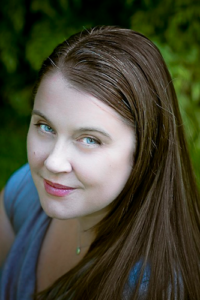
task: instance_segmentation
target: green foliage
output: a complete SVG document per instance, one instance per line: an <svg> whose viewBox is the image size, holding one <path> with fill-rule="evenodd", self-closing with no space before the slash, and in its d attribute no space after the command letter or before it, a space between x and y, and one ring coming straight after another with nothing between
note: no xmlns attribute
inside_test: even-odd
<svg viewBox="0 0 200 300"><path fill-rule="evenodd" d="M167 1L142 1L142 7L133 16L131 21L132 27L146 35L156 43L162 54L170 70L175 87L177 93L186 134L193 163L198 182L200 185L200 109L200 74L199 70L200 52L200 37L199 33L200 25L200 2L193 0L179 0L175 1L169 0Z"/></svg>
<svg viewBox="0 0 200 300"><path fill-rule="evenodd" d="M12 108L3 108L5 109L0 111L0 116L1 122L5 125L0 127L0 164L1 168L0 185L1 189L4 186L6 181L12 173L25 163L26 163L26 134L28 129L29 117L19 117L16 113Z"/></svg>
<svg viewBox="0 0 200 300"><path fill-rule="evenodd" d="M173 78L179 101L184 125L189 143L189 147L198 180L200 179L200 138L199 134L200 124L200 74L199 70L200 52L199 44L200 40L199 30L200 26L200 2L193 0L140 0L104 0L96 2L89 0L32 0L28 1L22 0L2 0L0 15L0 79L2 83L0 88L1 94L0 102L1 106L1 119L0 140L1 144L0 153L1 172L0 187L4 185L9 175L26 160L26 154L25 143L27 127L27 121L31 108L31 95L33 86L42 61L46 58L56 45L72 34L85 28L101 24L118 25L124 27L129 27L146 35L156 43L164 56Z"/></svg>

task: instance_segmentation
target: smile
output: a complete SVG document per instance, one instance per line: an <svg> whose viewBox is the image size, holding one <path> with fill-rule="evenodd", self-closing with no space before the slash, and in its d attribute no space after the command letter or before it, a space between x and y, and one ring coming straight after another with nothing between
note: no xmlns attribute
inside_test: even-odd
<svg viewBox="0 0 200 300"><path fill-rule="evenodd" d="M72 191L76 189L74 188L62 185L55 183L52 182L44 179L44 187L47 193L58 197L62 197L67 195L72 192Z"/></svg>

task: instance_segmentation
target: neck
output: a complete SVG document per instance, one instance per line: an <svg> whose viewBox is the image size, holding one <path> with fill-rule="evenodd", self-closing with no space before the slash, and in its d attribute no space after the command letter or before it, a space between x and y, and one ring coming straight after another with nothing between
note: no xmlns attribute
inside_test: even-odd
<svg viewBox="0 0 200 300"><path fill-rule="evenodd" d="M78 225L80 229L81 232L92 231L96 230L95 229L95 226L105 217L108 212L107 210L102 210L104 211L99 211L97 212L86 216L78 217L76 219L79 225Z"/></svg>

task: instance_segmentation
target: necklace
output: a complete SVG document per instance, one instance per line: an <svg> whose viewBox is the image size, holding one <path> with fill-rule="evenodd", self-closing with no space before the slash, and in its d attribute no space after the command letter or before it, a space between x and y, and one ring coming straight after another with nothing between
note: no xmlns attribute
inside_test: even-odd
<svg viewBox="0 0 200 300"><path fill-rule="evenodd" d="M81 234L80 225L78 221L78 227L77 240L76 255L79 255L80 254L82 249L88 247L88 243L87 245L81 245Z"/></svg>
<svg viewBox="0 0 200 300"><path fill-rule="evenodd" d="M78 221L78 227L77 240L76 255L79 255L81 252L81 238L80 225Z"/></svg>
<svg viewBox="0 0 200 300"><path fill-rule="evenodd" d="M76 250L76 254L79 255L81 251L81 247L79 246L77 246Z"/></svg>

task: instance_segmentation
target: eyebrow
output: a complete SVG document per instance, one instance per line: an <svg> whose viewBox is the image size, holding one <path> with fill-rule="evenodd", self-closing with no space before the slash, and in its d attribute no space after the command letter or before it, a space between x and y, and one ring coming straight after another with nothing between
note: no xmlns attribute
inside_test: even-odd
<svg viewBox="0 0 200 300"><path fill-rule="evenodd" d="M33 117L33 115L37 115L41 117L47 121L47 122L51 123L51 122L44 114L37 110L33 110L31 114Z"/></svg>
<svg viewBox="0 0 200 300"><path fill-rule="evenodd" d="M76 130L81 133L84 132L96 132L101 134L106 137L110 139L112 139L110 135L106 132L105 131L95 127L81 127ZM37 115L41 117L51 124L51 122L44 114L37 110L33 110L31 114L32 115Z"/></svg>

